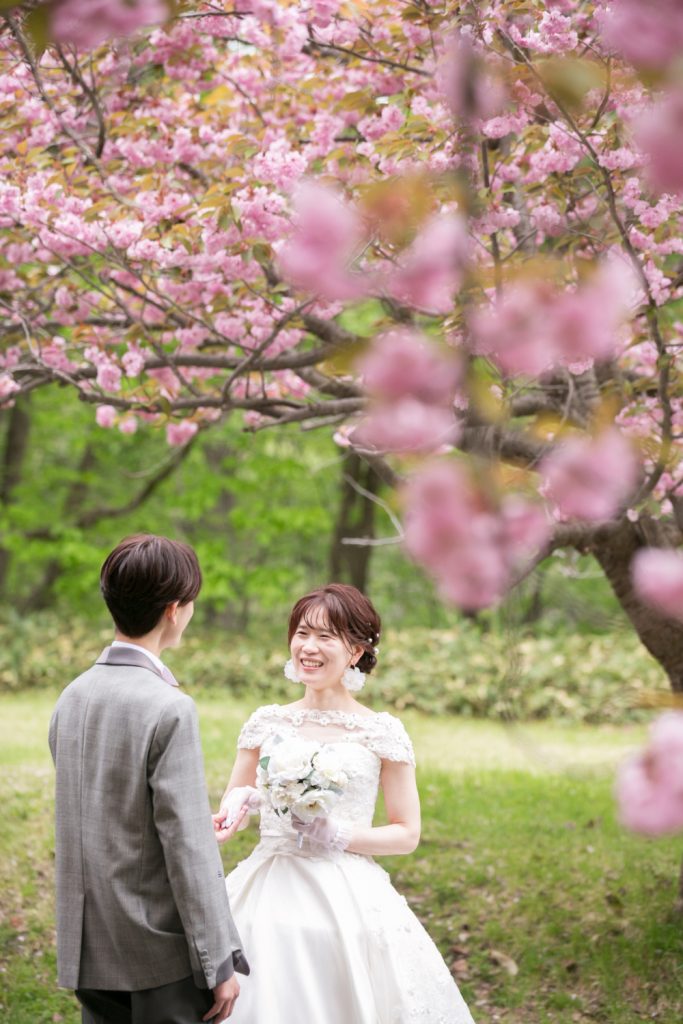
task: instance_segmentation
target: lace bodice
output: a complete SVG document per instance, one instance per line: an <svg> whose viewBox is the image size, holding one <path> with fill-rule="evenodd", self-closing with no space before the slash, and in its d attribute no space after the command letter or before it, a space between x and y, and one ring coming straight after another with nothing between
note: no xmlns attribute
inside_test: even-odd
<svg viewBox="0 0 683 1024"><path fill-rule="evenodd" d="M368 826L372 824L379 784L382 760L415 764L415 759L411 742L400 720L386 712L365 715L340 711L322 711L278 705L267 705L254 712L243 727L238 740L238 748L260 749L261 755L269 754L274 745L292 738L305 738L336 749L348 782L334 809L334 814L351 825ZM261 814L261 834L266 836L291 835L291 827L287 817L278 816L265 801Z"/></svg>

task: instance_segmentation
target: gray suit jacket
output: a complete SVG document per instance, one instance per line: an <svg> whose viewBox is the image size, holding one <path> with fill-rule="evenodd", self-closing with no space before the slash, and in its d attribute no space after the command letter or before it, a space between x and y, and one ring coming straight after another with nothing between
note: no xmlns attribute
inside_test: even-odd
<svg viewBox="0 0 683 1024"><path fill-rule="evenodd" d="M50 722L49 743L56 768L56 855L58 983L63 987L135 991L167 984L192 974L199 987L213 988L236 971L250 972L229 909L221 861L211 821L195 705L191 698L168 684L141 651L108 647L95 665L64 689Z"/></svg>

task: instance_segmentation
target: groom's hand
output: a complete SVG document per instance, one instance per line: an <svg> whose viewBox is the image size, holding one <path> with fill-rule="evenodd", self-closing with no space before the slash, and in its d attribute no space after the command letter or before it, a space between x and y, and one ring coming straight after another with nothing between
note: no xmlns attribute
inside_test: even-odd
<svg viewBox="0 0 683 1024"><path fill-rule="evenodd" d="M216 839L220 845L233 837L248 814L250 808L245 804L238 812L236 817L229 826L226 820L221 812L212 816L213 825Z"/></svg>
<svg viewBox="0 0 683 1024"><path fill-rule="evenodd" d="M212 1024L219 1024L231 1016L236 1001L239 995L240 987L235 974L231 978L217 986L213 989L214 1003L208 1013L203 1017L203 1021L212 1021Z"/></svg>

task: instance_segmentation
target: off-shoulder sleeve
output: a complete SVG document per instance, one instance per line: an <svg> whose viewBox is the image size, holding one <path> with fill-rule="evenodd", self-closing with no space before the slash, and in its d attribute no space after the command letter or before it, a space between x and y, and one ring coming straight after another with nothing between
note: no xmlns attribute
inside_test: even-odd
<svg viewBox="0 0 683 1024"><path fill-rule="evenodd" d="M253 749L261 747L268 733L269 712L272 706L265 706L259 708L253 712L243 726L240 732L237 743L238 749Z"/></svg>
<svg viewBox="0 0 683 1024"><path fill-rule="evenodd" d="M415 756L412 743L402 722L394 716L387 713L382 713L378 729L370 739L369 745L378 756L384 759L415 765Z"/></svg>

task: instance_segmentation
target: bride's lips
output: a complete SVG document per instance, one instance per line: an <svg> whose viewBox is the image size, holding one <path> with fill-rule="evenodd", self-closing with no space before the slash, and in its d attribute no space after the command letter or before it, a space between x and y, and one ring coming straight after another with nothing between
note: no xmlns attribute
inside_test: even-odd
<svg viewBox="0 0 683 1024"><path fill-rule="evenodd" d="M304 672L311 672L316 671L320 668L322 668L323 663L312 659L300 659L300 666Z"/></svg>

